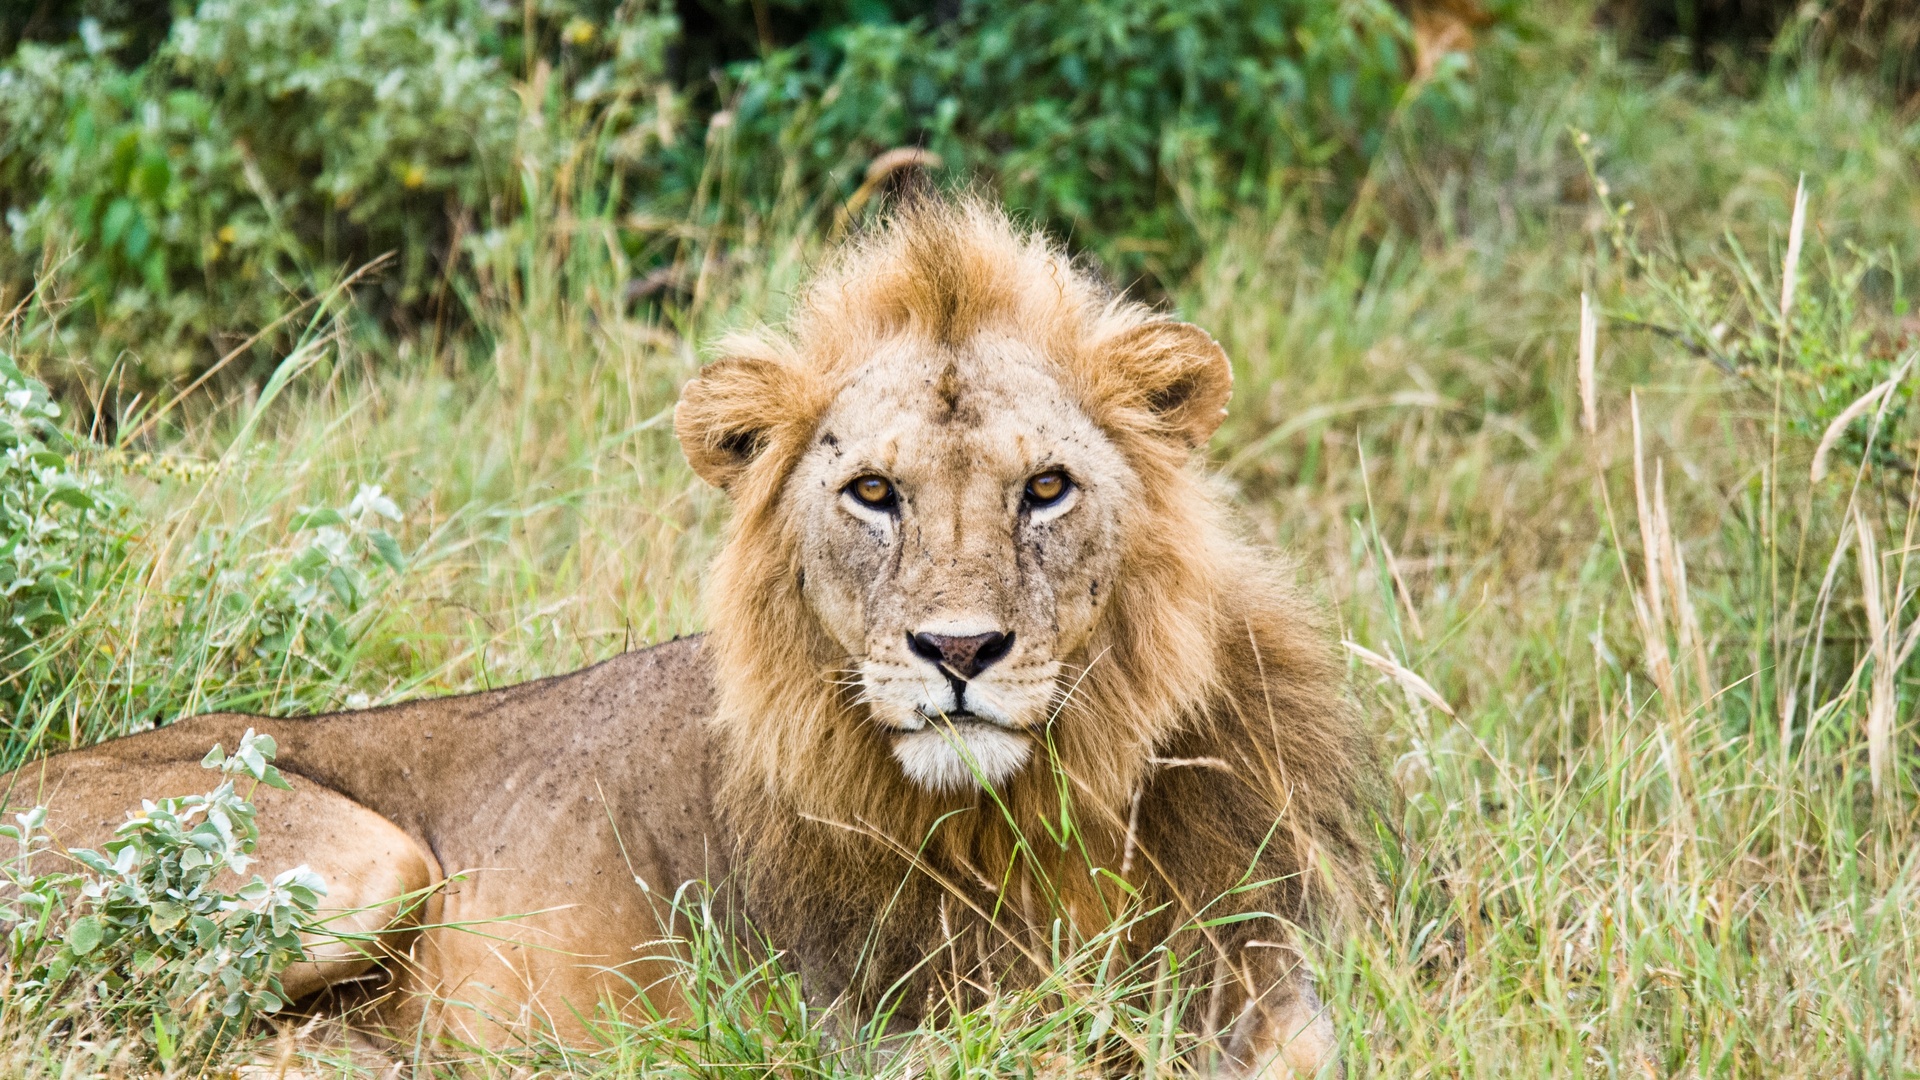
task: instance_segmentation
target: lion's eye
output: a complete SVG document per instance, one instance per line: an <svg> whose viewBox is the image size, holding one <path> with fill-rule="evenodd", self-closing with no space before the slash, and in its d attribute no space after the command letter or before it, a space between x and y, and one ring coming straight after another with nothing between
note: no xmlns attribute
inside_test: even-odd
<svg viewBox="0 0 1920 1080"><path fill-rule="evenodd" d="M879 509L891 508L896 500L894 487L887 479L876 475L867 475L855 478L846 489L856 499L866 505Z"/></svg>
<svg viewBox="0 0 1920 1080"><path fill-rule="evenodd" d="M1071 489L1071 482L1064 473L1056 470L1050 470L1036 475L1029 479L1025 489L1025 493L1032 506L1045 506L1056 502Z"/></svg>

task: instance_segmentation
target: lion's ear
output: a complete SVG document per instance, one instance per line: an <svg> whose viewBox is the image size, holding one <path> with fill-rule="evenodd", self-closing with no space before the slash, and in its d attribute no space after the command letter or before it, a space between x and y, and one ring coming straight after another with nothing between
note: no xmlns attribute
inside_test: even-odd
<svg viewBox="0 0 1920 1080"><path fill-rule="evenodd" d="M1165 433L1192 449L1204 446L1223 421L1233 382L1231 366L1225 351L1207 332L1191 324L1169 319L1157 319L1128 330L1106 345L1103 359L1119 385L1112 388L1126 404L1145 410Z"/></svg>
<svg viewBox="0 0 1920 1080"><path fill-rule="evenodd" d="M756 341L728 341L730 355L707 365L685 385L675 409L674 429L688 463L702 479L726 491L773 442L780 431L801 419L805 400L800 372Z"/></svg>

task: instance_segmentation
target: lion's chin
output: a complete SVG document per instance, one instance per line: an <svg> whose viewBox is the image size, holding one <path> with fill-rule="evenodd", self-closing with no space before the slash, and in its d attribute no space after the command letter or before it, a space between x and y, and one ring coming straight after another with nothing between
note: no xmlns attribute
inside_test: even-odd
<svg viewBox="0 0 1920 1080"><path fill-rule="evenodd" d="M892 751L910 780L936 793L949 793L982 787L997 787L1024 767L1033 749L1027 736L986 723L975 722L936 726L895 736Z"/></svg>

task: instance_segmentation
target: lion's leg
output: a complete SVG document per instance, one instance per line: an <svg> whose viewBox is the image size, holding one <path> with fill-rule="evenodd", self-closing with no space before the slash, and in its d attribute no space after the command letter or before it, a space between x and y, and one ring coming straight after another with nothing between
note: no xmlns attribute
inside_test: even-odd
<svg viewBox="0 0 1920 1080"><path fill-rule="evenodd" d="M302 935L309 959L290 965L280 978L290 998L296 1001L342 981L363 976L388 958L404 956L440 875L432 857L395 823L336 792L315 786L299 806L288 806L288 819L270 833L266 815L269 807L259 802L262 837L256 855L266 876L304 862L323 877L329 889L317 917L319 932ZM302 828L293 828L294 812L309 815L314 822Z"/></svg>
<svg viewBox="0 0 1920 1080"><path fill-rule="evenodd" d="M327 883L319 916L322 932L303 935L310 959L292 965L281 975L283 987L295 1001L331 985L367 974L386 957L403 954L409 927L417 925L426 893L440 878L434 860L397 825L345 796L296 776L288 777L293 790L239 788L255 806L260 835L249 872L267 878L304 863ZM83 752L28 766L11 778L10 807L48 806L48 829L60 848L99 848L144 800L180 796L210 790L217 775L191 762L148 764L93 758ZM244 882L229 872L219 884L230 891Z"/></svg>

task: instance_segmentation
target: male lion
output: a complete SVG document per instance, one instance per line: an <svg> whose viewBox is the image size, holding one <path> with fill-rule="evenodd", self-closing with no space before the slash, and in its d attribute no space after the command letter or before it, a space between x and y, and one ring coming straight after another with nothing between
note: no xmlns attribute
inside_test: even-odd
<svg viewBox="0 0 1920 1080"><path fill-rule="evenodd" d="M211 715L42 761L13 775L11 803L49 802L60 842L98 844L140 797L197 789L201 754L255 726L275 737L292 790L259 792L264 866L313 865L360 929L390 928L381 956L323 944L284 979L296 997L348 979L386 979L372 1009L379 1022L498 1044L528 1021L576 1034L595 1008L672 1002L660 900L691 879L734 882L752 924L796 963L810 994L907 1021L1035 977L1050 934L1081 940L1125 916L1137 956L1163 941L1212 982L1185 1018L1233 1071L1288 1077L1334 1064L1333 1030L1287 942L1366 863L1372 756L1323 628L1271 560L1241 540L1192 460L1220 422L1232 379L1226 355L1207 333L1111 295L1046 241L979 204L923 203L841 251L806 291L787 332L733 337L683 393L675 426L690 465L735 504L709 593L713 632L619 657L578 673L484 693L304 719ZM425 906L402 900L439 882Z"/></svg>

